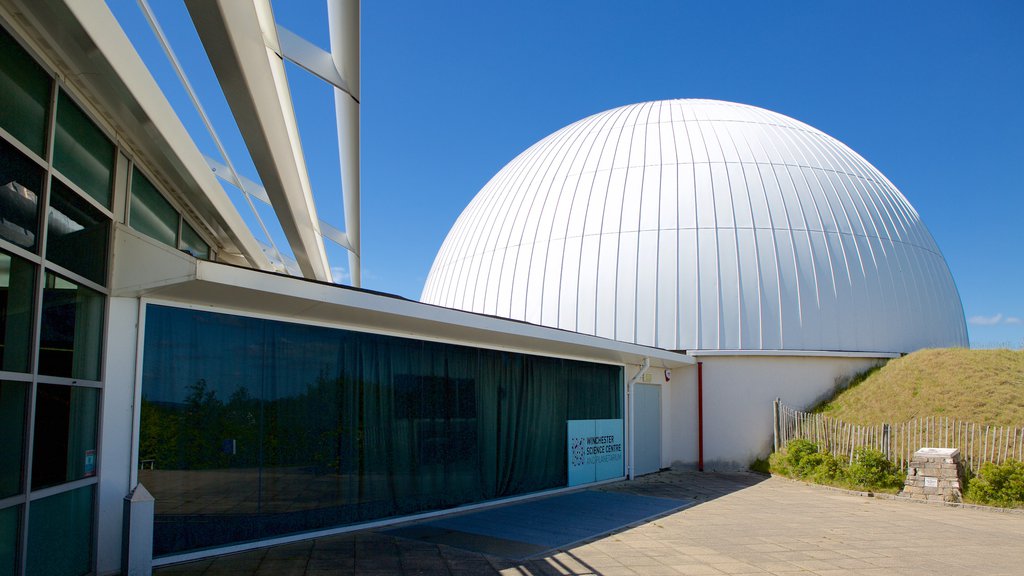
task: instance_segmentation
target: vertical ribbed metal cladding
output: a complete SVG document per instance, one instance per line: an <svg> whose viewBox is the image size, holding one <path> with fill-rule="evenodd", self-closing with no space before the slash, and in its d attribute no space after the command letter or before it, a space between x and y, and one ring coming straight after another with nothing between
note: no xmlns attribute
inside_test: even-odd
<svg viewBox="0 0 1024 576"><path fill-rule="evenodd" d="M924 347L968 345L967 331L959 295L944 258L914 208L887 178L841 142L797 120L753 106L709 100L670 100L625 106L590 116L553 133L510 161L474 198L452 228L437 255L423 291L422 301L668 349L906 352Z"/></svg>

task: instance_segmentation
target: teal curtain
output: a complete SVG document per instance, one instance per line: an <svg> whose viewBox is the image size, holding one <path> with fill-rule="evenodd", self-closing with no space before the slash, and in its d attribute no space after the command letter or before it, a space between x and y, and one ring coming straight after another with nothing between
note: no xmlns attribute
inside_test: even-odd
<svg viewBox="0 0 1024 576"><path fill-rule="evenodd" d="M147 306L139 460L146 464L139 477L156 498L155 553L162 554L455 506L566 485L566 420L577 418L621 418L622 369L618 367L155 305ZM199 489L220 495L216 503L194 496Z"/></svg>

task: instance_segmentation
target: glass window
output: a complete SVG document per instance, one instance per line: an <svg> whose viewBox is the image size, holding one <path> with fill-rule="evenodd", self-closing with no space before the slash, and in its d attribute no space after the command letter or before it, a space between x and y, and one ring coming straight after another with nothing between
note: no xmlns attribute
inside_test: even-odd
<svg viewBox="0 0 1024 576"><path fill-rule="evenodd" d="M51 178L51 196L48 214L48 231L46 251L46 257L53 262L85 277L99 284L106 284L106 264L110 222L106 217L56 178Z"/></svg>
<svg viewBox="0 0 1024 576"><path fill-rule="evenodd" d="M6 31L0 28L0 86L4 87L0 95L0 126L41 157L45 156L45 145L47 133L48 108L51 95L51 79L44 69L37 64Z"/></svg>
<svg viewBox="0 0 1024 576"><path fill-rule="evenodd" d="M36 396L32 475L31 485L33 490L94 476L96 472L96 441L99 391L97 389L73 386L39 384Z"/></svg>
<svg viewBox="0 0 1024 576"><path fill-rule="evenodd" d="M104 298L100 293L73 283L52 273L47 273L44 286L38 372L45 375L93 380L100 380L100 371L104 314Z"/></svg>
<svg viewBox="0 0 1024 576"><path fill-rule="evenodd" d="M57 127L55 137L54 165L57 170L104 206L110 208L115 156L115 146L74 102L63 91L59 95L57 109Z"/></svg>
<svg viewBox="0 0 1024 576"><path fill-rule="evenodd" d="M24 461L24 435L27 389L27 385L22 382L0 381L0 498L10 497L22 491L22 476Z"/></svg>
<svg viewBox="0 0 1024 576"><path fill-rule="evenodd" d="M31 367L30 362L30 346L32 330L35 274L35 266L23 259L0 252L0 369L17 372L29 372Z"/></svg>
<svg viewBox="0 0 1024 576"><path fill-rule="evenodd" d="M181 243L180 248L194 257L205 260L209 258L209 246L187 222L182 221L182 226Z"/></svg>
<svg viewBox="0 0 1024 576"><path fill-rule="evenodd" d="M79 575L89 573L92 568L93 512L95 486L91 485L31 502L28 534L27 565L26 574L53 575Z"/></svg>
<svg viewBox="0 0 1024 576"><path fill-rule="evenodd" d="M453 506L567 485L567 419L622 419L622 369L618 367L155 305L146 308L139 456L142 467L139 478L155 497L154 554L159 555Z"/></svg>
<svg viewBox="0 0 1024 576"><path fill-rule="evenodd" d="M21 516L21 506L19 505L0 510L0 574L8 575L17 573L18 548L20 532L19 528Z"/></svg>
<svg viewBox="0 0 1024 576"><path fill-rule="evenodd" d="M132 175L132 192L130 208L130 223L131 227L171 247L177 247L178 226L179 214L142 173L135 169Z"/></svg>
<svg viewBox="0 0 1024 576"><path fill-rule="evenodd" d="M5 141L0 140L0 237L23 248L34 250L37 244L38 220L38 193L43 182L43 170L36 164L24 156L13 146Z"/></svg>

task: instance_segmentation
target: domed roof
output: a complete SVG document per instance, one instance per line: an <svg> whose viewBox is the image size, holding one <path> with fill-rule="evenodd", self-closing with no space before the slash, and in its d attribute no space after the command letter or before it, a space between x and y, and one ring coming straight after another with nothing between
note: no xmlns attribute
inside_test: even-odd
<svg viewBox="0 0 1024 576"><path fill-rule="evenodd" d="M458 218L435 259L421 298L425 302L673 350L757 350L906 352L923 347L968 345L960 297L942 254L913 207L883 175L849 147L814 128L783 115L751 106L711 100L670 100L629 105L590 116L551 134L515 158L487 183Z"/></svg>

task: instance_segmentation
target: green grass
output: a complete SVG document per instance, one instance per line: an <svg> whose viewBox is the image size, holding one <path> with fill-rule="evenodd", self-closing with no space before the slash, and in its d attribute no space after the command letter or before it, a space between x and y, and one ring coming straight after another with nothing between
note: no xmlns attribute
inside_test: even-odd
<svg viewBox="0 0 1024 576"><path fill-rule="evenodd" d="M977 350L951 348L922 350L891 361L852 380L849 387L816 410L849 423L864 425L905 422L916 417L941 416L982 424L1002 426L1024 426L1024 351L998 350Z"/></svg>

